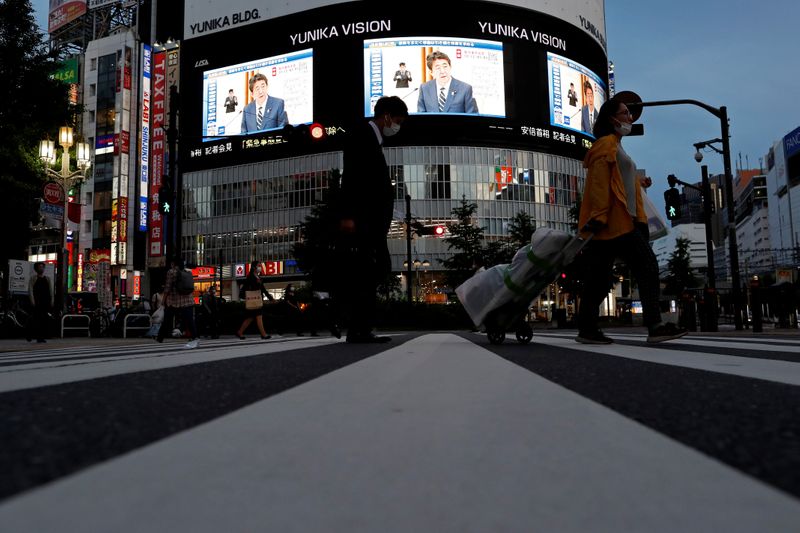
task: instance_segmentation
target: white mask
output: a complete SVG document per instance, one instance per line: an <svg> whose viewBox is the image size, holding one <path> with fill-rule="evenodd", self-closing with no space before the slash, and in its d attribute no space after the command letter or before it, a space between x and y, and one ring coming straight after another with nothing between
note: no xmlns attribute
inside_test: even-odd
<svg viewBox="0 0 800 533"><path fill-rule="evenodd" d="M615 120L616 124L614 128L617 133L622 136L630 135L632 128L632 123L625 123Z"/></svg>
<svg viewBox="0 0 800 533"><path fill-rule="evenodd" d="M392 122L390 126L384 126L382 130L384 135L388 137L392 136L396 134L400 131L402 125Z"/></svg>

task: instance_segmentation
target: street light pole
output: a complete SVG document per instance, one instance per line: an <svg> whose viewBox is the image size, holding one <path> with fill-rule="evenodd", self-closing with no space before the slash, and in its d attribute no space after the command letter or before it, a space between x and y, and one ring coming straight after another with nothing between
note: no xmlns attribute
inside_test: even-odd
<svg viewBox="0 0 800 533"><path fill-rule="evenodd" d="M410 304L412 301L411 270L411 239L412 241L411 232L412 231L411 224L411 196L407 193L405 197L406 217L405 215L406 228L406 265L407 269L406 273L407 287L407 300Z"/></svg>
<svg viewBox="0 0 800 533"><path fill-rule="evenodd" d="M741 298L741 291L738 258L738 247L736 235L733 184L731 169L729 137L729 129L727 108L723 106L716 108L702 102L691 99L671 100L647 102L635 102L627 104L632 113L637 106L644 107L679 105L686 104L701 107L720 119L723 162L724 166L726 197L726 202L728 210L728 218L727 233L731 266L732 295L734 308L734 322L736 330L743 330Z"/></svg>
<svg viewBox="0 0 800 533"><path fill-rule="evenodd" d="M71 127L65 126L60 128L59 135L59 144L63 149L60 173L48 167L56 161L55 141L45 140L40 141L39 156L45 166L46 175L61 185L64 201L64 211L62 221L62 232L60 250L58 290L61 294L59 300L63 310L66 304L66 295L68 291L68 283L67 270L68 266L67 247L68 217L68 192L73 181L81 181L85 179L85 172L88 167L90 160L88 143L80 142L76 144L76 158L79 170L70 173L70 157L69 150L73 144L73 131Z"/></svg>

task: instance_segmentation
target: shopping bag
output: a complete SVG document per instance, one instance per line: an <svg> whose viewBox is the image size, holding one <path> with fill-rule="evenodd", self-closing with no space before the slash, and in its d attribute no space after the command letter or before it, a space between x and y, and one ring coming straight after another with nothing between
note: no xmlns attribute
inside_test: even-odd
<svg viewBox="0 0 800 533"><path fill-rule="evenodd" d="M263 308L263 302L260 290L251 290L249 291L245 291L245 308L248 310L255 310Z"/></svg>

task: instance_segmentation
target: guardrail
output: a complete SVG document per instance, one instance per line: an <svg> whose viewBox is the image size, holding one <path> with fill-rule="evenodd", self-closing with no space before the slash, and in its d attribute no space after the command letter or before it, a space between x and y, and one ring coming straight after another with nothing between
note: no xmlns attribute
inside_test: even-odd
<svg viewBox="0 0 800 533"><path fill-rule="evenodd" d="M129 329L136 330L149 330L152 325L152 320L150 314L127 314L124 318L123 334L123 338L127 338L127 333ZM129 319L133 317L134 318L147 318L147 326L129 326Z"/></svg>
<svg viewBox="0 0 800 533"><path fill-rule="evenodd" d="M91 336L90 329L91 322L91 318L89 315L81 314L66 314L61 317L61 338L64 338L64 330L85 330L88 338ZM65 321L68 319L85 319L86 321L85 327L84 325L77 326L65 326Z"/></svg>

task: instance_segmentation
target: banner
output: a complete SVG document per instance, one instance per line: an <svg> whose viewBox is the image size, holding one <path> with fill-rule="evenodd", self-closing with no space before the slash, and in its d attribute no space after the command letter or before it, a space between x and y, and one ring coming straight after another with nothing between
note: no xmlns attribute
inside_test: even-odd
<svg viewBox="0 0 800 533"><path fill-rule="evenodd" d="M140 148L139 217L139 231L147 231L148 209L148 189L149 171L150 135L151 79L152 51L149 45L143 43L142 99L141 103L142 115L140 129L140 137L141 141Z"/></svg>
<svg viewBox="0 0 800 533"><path fill-rule="evenodd" d="M78 18L87 12L86 0L50 0L49 5L49 13L48 32L52 33L56 30Z"/></svg>
<svg viewBox="0 0 800 533"><path fill-rule="evenodd" d="M149 257L158 259L157 264L162 264L165 254L164 245L165 241L163 217L159 210L159 190L162 184L162 177L165 171L165 136L166 104L166 52L153 53L152 70L152 90L150 119L151 123L150 138L150 179L149 210L150 215L149 232ZM157 266L152 261L150 266Z"/></svg>

